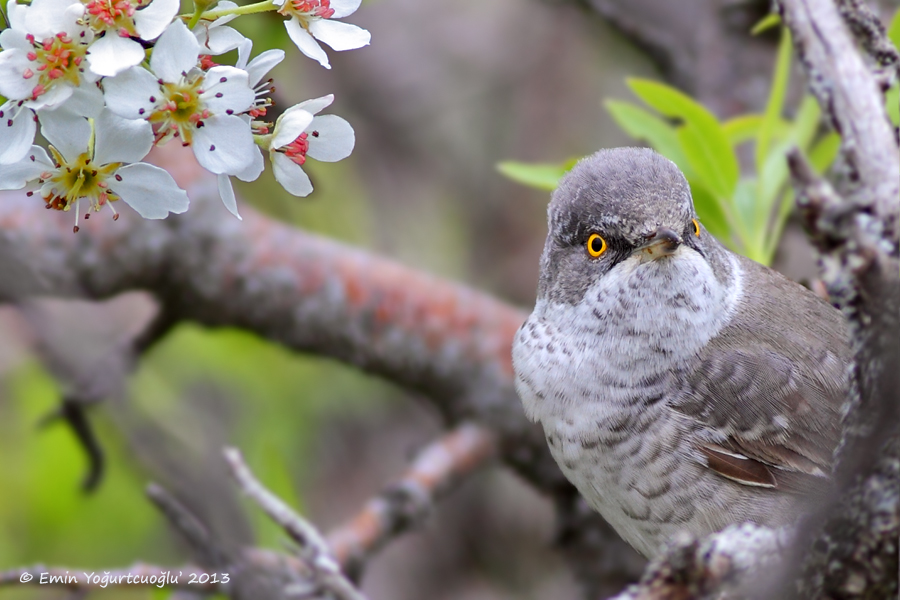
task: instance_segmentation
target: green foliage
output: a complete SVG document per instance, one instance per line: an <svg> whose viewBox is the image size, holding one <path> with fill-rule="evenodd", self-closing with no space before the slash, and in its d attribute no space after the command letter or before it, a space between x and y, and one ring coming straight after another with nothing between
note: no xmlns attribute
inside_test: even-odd
<svg viewBox="0 0 900 600"><path fill-rule="evenodd" d="M813 98L805 96L793 119L784 119L783 114L791 61L791 39L786 29L782 31L770 93L764 113L742 115L722 122L698 101L664 83L641 79L628 79L628 86L647 108L622 100L607 100L604 104L612 119L629 135L644 142L674 162L682 171L690 184L696 210L707 229L731 248L763 264L771 262L793 202L785 156L790 148L796 146L806 153L817 170L822 173L833 161L841 141L835 133L819 134L821 112ZM570 161L562 165L543 164L503 163L499 170L514 180L543 189L553 189L555 182L572 165ZM742 176L737 153L738 146L751 142L755 144L752 174ZM753 31L758 32L777 24L777 19L765 19Z"/></svg>
<svg viewBox="0 0 900 600"><path fill-rule="evenodd" d="M547 164L527 163L512 161L505 161L498 164L497 169L508 178L522 184L539 189L550 191L555 189L560 178L578 161L577 157L560 164Z"/></svg>

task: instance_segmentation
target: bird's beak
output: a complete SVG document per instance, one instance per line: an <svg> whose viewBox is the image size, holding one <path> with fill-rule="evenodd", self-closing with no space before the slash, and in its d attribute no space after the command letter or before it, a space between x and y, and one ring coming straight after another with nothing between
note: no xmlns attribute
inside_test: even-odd
<svg viewBox="0 0 900 600"><path fill-rule="evenodd" d="M679 235L671 229L665 227L661 227L652 233L645 236L645 244L638 248L637 252L640 253L641 260L656 260L660 258L672 255L680 245L682 241Z"/></svg>

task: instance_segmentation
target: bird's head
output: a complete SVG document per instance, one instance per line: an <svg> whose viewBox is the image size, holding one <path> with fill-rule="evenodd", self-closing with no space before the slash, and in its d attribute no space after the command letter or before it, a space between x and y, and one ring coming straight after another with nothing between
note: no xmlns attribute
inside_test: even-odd
<svg viewBox="0 0 900 600"><path fill-rule="evenodd" d="M562 180L553 195L548 211L549 231L542 257L538 297L554 303L577 304L588 290L602 278L639 272L677 275L677 266L687 256L706 259L711 245L718 245L702 228L695 213L688 183L675 164L651 150L640 148L617 148L598 152L580 161Z"/></svg>

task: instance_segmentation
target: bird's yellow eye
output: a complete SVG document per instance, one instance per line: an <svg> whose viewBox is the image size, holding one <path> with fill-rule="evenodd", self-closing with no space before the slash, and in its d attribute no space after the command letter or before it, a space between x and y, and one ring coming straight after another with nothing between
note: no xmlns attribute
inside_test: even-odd
<svg viewBox="0 0 900 600"><path fill-rule="evenodd" d="M697 237L701 236L700 235L700 227L699 223L697 219L692 219L692 223L694 228L694 235Z"/></svg>
<svg viewBox="0 0 900 600"><path fill-rule="evenodd" d="M607 249L607 243L605 239L598 234L595 233L590 236L586 244L587 251L592 258L599 258Z"/></svg>

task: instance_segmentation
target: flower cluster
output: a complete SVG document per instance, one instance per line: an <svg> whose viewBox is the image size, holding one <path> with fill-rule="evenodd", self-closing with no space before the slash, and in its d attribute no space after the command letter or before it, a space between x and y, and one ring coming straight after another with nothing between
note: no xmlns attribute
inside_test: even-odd
<svg viewBox="0 0 900 600"><path fill-rule="evenodd" d="M316 40L343 51L368 45L370 33L353 25L332 20L354 13L361 0L268 0L241 7L227 0L204 12L211 2L197 0L194 15L178 16L179 0L32 0L29 5L10 0L7 9L10 27L0 32L0 94L6 99L0 107L0 190L27 188L29 197L39 193L48 208L74 212L76 232L81 208L86 218L106 205L117 218L113 203L121 199L143 217L153 219L188 210L188 198L166 171L142 162L153 146L175 139L192 148L199 165L218 176L220 194L227 209L239 218L230 177L252 182L264 171L264 154L268 154L276 178L291 195L307 196L313 187L302 168L307 158L335 162L350 155L355 142L353 128L339 116L317 114L332 103L332 95L302 102L286 110L274 123L267 119L273 87L266 74L286 56L282 50L268 50L251 59L252 42L227 24L239 15L270 10L286 16L287 33L302 52L330 69L327 56ZM212 58L237 49L235 66L217 64ZM33 144L39 126L48 148Z"/></svg>

